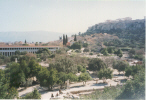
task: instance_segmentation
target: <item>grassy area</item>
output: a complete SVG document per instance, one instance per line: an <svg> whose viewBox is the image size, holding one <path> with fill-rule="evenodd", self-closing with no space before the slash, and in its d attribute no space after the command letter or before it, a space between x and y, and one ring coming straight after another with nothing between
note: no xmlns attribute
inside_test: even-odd
<svg viewBox="0 0 146 100"><path fill-rule="evenodd" d="M113 100L122 93L122 89L121 88L123 87L119 86L115 86L117 87L107 87L103 89L105 90L97 90L91 94L82 96L84 99L90 99L91 100L96 99L97 100L98 99L103 100L107 100L108 99Z"/></svg>

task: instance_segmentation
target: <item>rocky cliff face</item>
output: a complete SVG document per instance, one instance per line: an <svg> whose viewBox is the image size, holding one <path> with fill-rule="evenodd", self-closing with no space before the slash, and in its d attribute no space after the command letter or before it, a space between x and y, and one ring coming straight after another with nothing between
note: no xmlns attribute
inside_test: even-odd
<svg viewBox="0 0 146 100"><path fill-rule="evenodd" d="M117 20L112 20L114 21L110 20L105 21L107 22L97 24L92 26L88 28L87 32L100 33L105 32L107 32L112 33L108 31L115 30L135 30L139 29L144 30L145 26L145 19L132 20L130 19L119 19Z"/></svg>
<svg viewBox="0 0 146 100"><path fill-rule="evenodd" d="M88 29L84 34L85 35L90 35L96 33L107 33L113 35L118 36L118 38L122 39L123 44L125 42L124 46L125 45L126 46L137 47L144 48L145 46L145 19L132 20L131 18L125 18L125 19L109 20L105 21L107 22L97 24L90 27ZM127 45L128 44L130 45Z"/></svg>

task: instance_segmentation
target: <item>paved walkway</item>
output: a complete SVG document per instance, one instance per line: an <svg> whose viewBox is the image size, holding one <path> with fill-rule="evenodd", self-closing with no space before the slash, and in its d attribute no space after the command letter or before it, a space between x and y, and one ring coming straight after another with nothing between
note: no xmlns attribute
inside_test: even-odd
<svg viewBox="0 0 146 100"><path fill-rule="evenodd" d="M63 90L62 88L62 92L65 94L61 94L60 97L61 98L67 94L67 92L69 93L75 91L89 90L96 89L103 89L105 85L106 86L116 86L118 84L118 80L117 82L113 80L117 79L121 80L127 78L124 76L116 76L111 80L109 79L105 80L109 83L107 84L103 84L103 80L99 80L97 85L96 82L97 81L90 81L86 82L86 84L84 87L83 82L79 82L72 84L70 84L70 89ZM37 86L33 86L26 89L20 92L19 91L19 96L23 96L28 93L33 91L34 89L35 88L39 90L39 91L42 95L41 94L41 99L50 99L51 97L52 92L54 96L58 93L59 95L59 91L57 90L51 91L47 91L47 88L40 87L39 85L35 85ZM115 69L114 74L118 74L118 73Z"/></svg>

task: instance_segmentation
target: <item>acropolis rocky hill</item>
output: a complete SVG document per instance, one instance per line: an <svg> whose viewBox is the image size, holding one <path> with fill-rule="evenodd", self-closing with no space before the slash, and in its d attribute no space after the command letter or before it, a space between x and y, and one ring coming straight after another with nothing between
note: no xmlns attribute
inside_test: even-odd
<svg viewBox="0 0 146 100"><path fill-rule="evenodd" d="M145 47L145 18L143 19L132 20L132 18L126 17L128 18L124 18L115 20L107 20L107 21L102 23L96 24L88 28L88 30L83 34L85 35L89 35L97 33L97 34L102 33L106 33L111 35L118 36L118 38L122 40L122 41L125 45L126 46L127 44L132 47L136 47L143 48Z"/></svg>
<svg viewBox="0 0 146 100"><path fill-rule="evenodd" d="M105 32L107 32L111 30L115 30L119 29L123 30L128 29L133 30L140 29L144 29L145 23L145 19L142 19L132 20L132 18L128 17L125 18L113 20L105 20L107 21L102 23L96 24L88 28L87 32L91 32L91 31L96 33L100 33L104 31Z"/></svg>

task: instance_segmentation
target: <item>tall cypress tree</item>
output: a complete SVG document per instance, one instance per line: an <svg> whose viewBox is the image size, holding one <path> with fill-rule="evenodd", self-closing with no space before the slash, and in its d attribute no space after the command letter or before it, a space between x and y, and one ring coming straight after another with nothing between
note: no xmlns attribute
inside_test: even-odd
<svg viewBox="0 0 146 100"><path fill-rule="evenodd" d="M66 39L64 33L63 36L63 45L66 45Z"/></svg>
<svg viewBox="0 0 146 100"><path fill-rule="evenodd" d="M76 35L75 33L74 41L77 41Z"/></svg>
<svg viewBox="0 0 146 100"><path fill-rule="evenodd" d="M66 44L68 42L68 38L66 34Z"/></svg>
<svg viewBox="0 0 146 100"><path fill-rule="evenodd" d="M63 35L63 44L64 46L65 42L64 39L65 41L64 37L64 33Z"/></svg>
<svg viewBox="0 0 146 100"><path fill-rule="evenodd" d="M25 40L25 45L26 43L26 38Z"/></svg>

